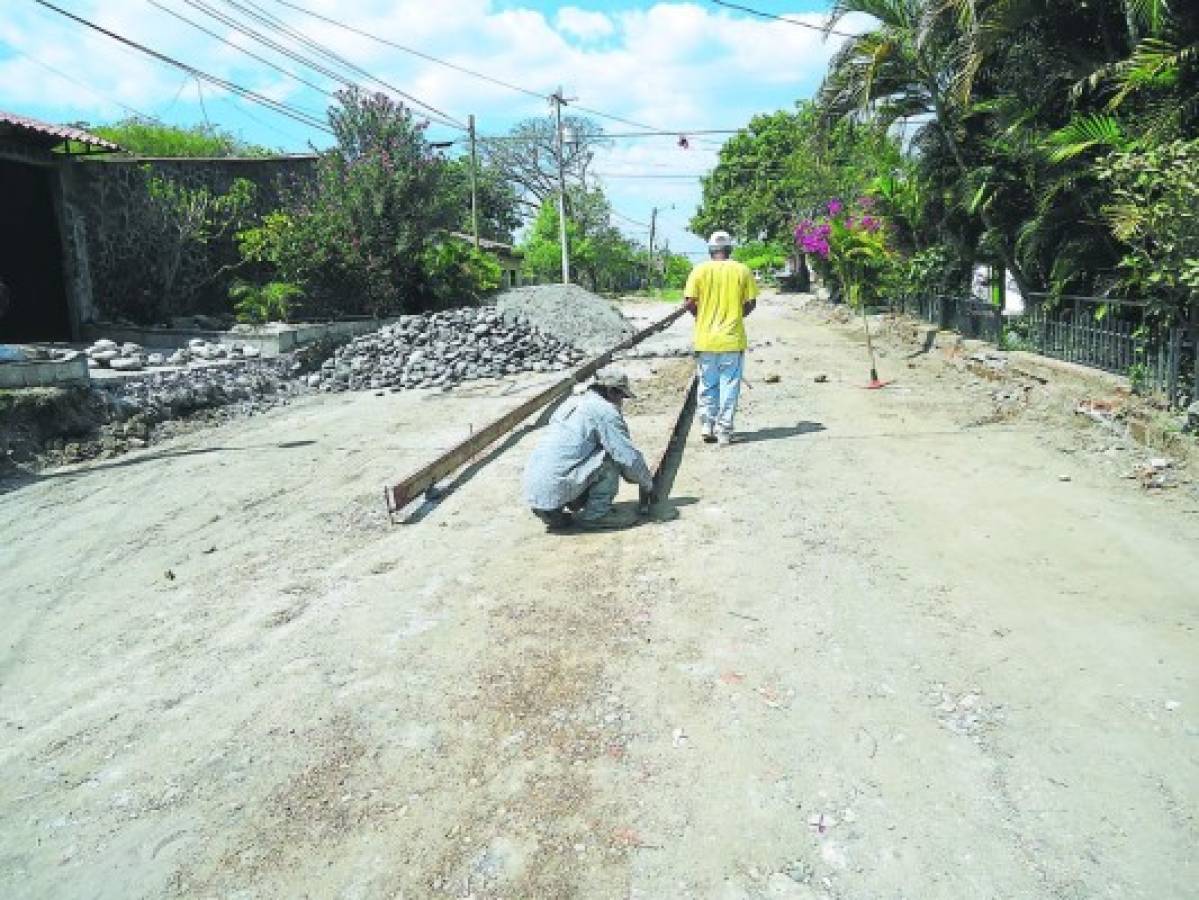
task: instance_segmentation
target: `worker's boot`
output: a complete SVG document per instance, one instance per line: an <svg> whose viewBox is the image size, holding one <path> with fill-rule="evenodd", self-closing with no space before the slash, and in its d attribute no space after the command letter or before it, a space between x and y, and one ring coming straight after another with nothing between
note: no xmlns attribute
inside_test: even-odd
<svg viewBox="0 0 1199 900"><path fill-rule="evenodd" d="M717 439L714 423L710 421L702 422L701 436L704 443L715 443Z"/></svg>
<svg viewBox="0 0 1199 900"><path fill-rule="evenodd" d="M632 510L621 510L611 509L600 517L588 517L582 514L576 514L573 518L573 524L575 528L586 531L618 530L628 528L637 523L637 515Z"/></svg>
<svg viewBox="0 0 1199 900"><path fill-rule="evenodd" d="M534 514L546 525L547 531L560 531L569 529L573 523L573 517L567 512L563 510L533 510Z"/></svg>

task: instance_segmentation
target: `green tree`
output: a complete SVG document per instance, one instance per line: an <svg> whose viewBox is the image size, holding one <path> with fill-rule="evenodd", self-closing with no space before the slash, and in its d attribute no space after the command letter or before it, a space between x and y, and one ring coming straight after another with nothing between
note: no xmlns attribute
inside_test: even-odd
<svg viewBox="0 0 1199 900"><path fill-rule="evenodd" d="M746 128L729 139L720 150L718 161L711 174L703 179L702 201L688 228L702 238L716 230L728 230L741 242L765 240L789 245L798 217L815 214L831 197L858 196L876 177L894 170L902 161L899 146L883 129L842 121L822 129L819 112L812 104L800 102L794 112L782 111L754 117Z"/></svg>
<svg viewBox="0 0 1199 900"><path fill-rule="evenodd" d="M481 141L480 152L488 168L496 173L497 177L514 188L526 213L535 215L545 201L559 194L559 154L555 118L550 116L524 120L514 125L504 137ZM602 128L592 120L584 117L564 116L563 130L568 139L563 142L561 156L568 196L584 186L597 149L605 145Z"/></svg>
<svg viewBox="0 0 1199 900"><path fill-rule="evenodd" d="M425 136L425 127L408 108L381 94L368 95L352 90L338 93L338 105L330 110L329 119L338 143L319 157L315 182L302 186L290 200L289 208L264 219L262 225L241 235L243 253L251 260L269 264L281 279L304 287L309 312L390 314L422 306L435 300L423 253L435 234L456 225L458 212L454 209L452 195L444 190L446 165L433 151Z"/></svg>
<svg viewBox="0 0 1199 900"><path fill-rule="evenodd" d="M480 237L512 244L514 233L522 223L522 208L517 190L494 165L481 164L477 179ZM469 156L446 162L445 189L448 203L456 210L455 228L464 233L471 233L471 181Z"/></svg>

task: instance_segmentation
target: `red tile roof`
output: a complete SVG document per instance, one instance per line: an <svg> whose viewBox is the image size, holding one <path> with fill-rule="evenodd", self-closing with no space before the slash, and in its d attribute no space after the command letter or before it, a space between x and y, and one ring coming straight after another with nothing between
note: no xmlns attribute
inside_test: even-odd
<svg viewBox="0 0 1199 900"><path fill-rule="evenodd" d="M122 149L116 144L77 128L52 124L0 110L0 137L11 136L28 139L44 147L48 148L64 141L73 141L104 150L117 151Z"/></svg>

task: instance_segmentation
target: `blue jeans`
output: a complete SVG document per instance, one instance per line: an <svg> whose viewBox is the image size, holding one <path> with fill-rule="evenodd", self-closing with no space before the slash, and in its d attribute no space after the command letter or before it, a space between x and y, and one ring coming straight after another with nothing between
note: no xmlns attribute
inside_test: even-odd
<svg viewBox="0 0 1199 900"><path fill-rule="evenodd" d="M698 409L701 422L705 425L712 424L718 432L729 434L733 432L735 414L740 392L744 360L744 352L697 352L700 383Z"/></svg>

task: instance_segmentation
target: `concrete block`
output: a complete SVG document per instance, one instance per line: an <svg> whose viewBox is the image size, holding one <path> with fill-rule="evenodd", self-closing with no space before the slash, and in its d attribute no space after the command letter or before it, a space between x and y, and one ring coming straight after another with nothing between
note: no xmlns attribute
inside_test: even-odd
<svg viewBox="0 0 1199 900"><path fill-rule="evenodd" d="M4 363L0 365L0 388L9 389L64 386L89 383L90 376L85 357L81 356L71 360L48 360Z"/></svg>

